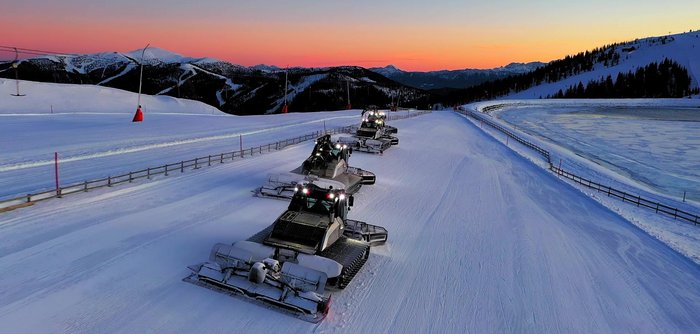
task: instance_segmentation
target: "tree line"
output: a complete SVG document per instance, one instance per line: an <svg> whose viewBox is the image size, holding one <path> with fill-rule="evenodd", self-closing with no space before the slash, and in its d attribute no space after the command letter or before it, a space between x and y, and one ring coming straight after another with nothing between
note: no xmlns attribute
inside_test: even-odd
<svg viewBox="0 0 700 334"><path fill-rule="evenodd" d="M552 96L546 98L677 98L699 93L699 88L691 89L691 78L686 68L673 61L666 58L660 63L654 62L626 73L618 73L615 79L610 75L597 80L593 80L584 85L581 81L576 85L572 85L565 90L560 90Z"/></svg>

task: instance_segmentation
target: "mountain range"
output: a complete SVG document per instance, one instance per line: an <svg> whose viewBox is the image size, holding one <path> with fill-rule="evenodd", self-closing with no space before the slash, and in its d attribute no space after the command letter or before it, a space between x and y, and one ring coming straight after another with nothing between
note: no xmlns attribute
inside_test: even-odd
<svg viewBox="0 0 700 334"><path fill-rule="evenodd" d="M450 105L479 100L501 98L544 98L565 96L612 97L672 97L697 95L700 79L700 32L691 30L685 33L647 38L604 46L547 63L513 63L503 67L487 70L472 69L425 72L407 72L392 66L368 69L354 66L315 68L297 67L286 69L268 65L259 65L247 67L211 58L192 58L157 48L121 53L116 52L81 55L50 55L20 60L17 65L20 79L45 82L99 85L138 92L140 64L144 64L143 93L153 95L164 95L201 101L229 113L241 115L273 113L281 112L286 99L291 112L302 112L345 109L350 105L360 108L370 105L385 107L396 105L426 108L437 104ZM613 87L618 77L632 78L635 71L653 72L656 65L667 62L673 63L675 73L672 77L660 72L657 79L640 77L636 72L634 82L628 80L625 84L646 87L651 79L660 89L653 92L646 89L625 89L626 94L611 93L610 89L600 90L601 85ZM0 77L15 79L15 72L12 61L0 62ZM590 83L591 89L598 86L594 95L584 90ZM576 86L578 94L565 94ZM683 83L684 87L678 87L679 77Z"/></svg>
<svg viewBox="0 0 700 334"><path fill-rule="evenodd" d="M505 66L491 69L476 69L446 70L422 72L412 71L404 71L392 65L379 68L371 68L370 70L383 75L388 78L396 81L405 85L426 90L450 88L465 88L477 85L482 83L507 77L512 75L526 73L534 70L545 65L547 63L537 62L531 62L529 63L512 63Z"/></svg>
<svg viewBox="0 0 700 334"><path fill-rule="evenodd" d="M345 109L349 104L358 107L369 105L388 106L400 98L403 104L426 107L429 102L429 94L419 89L405 86L368 69L352 66L317 68L296 68L282 69L274 66L260 65L247 67L211 58L191 58L151 46L144 51L140 49L126 53L115 52L80 55L50 55L21 60L18 67L19 78L32 81L98 85L137 92L139 87L140 64L143 63L143 93L153 95L165 95L202 101L228 113L243 115L281 112L286 98L290 111L302 112ZM11 62L0 62L0 77L15 78Z"/></svg>

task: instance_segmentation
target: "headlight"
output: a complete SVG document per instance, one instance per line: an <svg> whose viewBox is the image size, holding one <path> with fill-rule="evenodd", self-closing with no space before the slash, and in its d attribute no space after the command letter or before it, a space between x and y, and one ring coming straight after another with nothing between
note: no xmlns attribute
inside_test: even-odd
<svg viewBox="0 0 700 334"><path fill-rule="evenodd" d="M308 195L309 194L309 190L307 188L303 188L302 191L302 192L304 195Z"/></svg>

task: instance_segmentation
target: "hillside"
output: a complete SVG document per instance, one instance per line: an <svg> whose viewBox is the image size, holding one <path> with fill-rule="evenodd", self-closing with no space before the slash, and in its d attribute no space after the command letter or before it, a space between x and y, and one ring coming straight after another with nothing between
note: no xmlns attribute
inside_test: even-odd
<svg viewBox="0 0 700 334"><path fill-rule="evenodd" d="M203 102L228 113L242 115L280 113L284 102L285 70L274 67L262 66L246 67L211 58L191 58L157 48L147 48L144 57L143 94L158 95L184 98ZM331 67L327 68L293 68L288 70L288 98L290 111L311 111L344 109L347 105L348 85L351 104L357 107L373 104L387 107L399 93L404 103L412 106L427 104L428 100L427 94L417 89L404 86L376 73L360 67ZM117 88L134 92L138 91L140 58L142 49L127 53L103 53L84 55L50 55L21 60L18 67L19 79L55 83L86 84ZM0 67L0 77L13 79L15 75L11 62L1 62Z"/></svg>
<svg viewBox="0 0 700 334"><path fill-rule="evenodd" d="M592 81L605 81L609 75L614 83L619 74L627 75L654 63L661 64L667 59L677 64L685 70L690 78L690 85L685 89L696 95L700 77L700 30L685 33L640 39L633 41L605 46L553 61L535 71L485 83L467 89L452 91L438 99L453 103L500 98L517 99L535 99L551 97L572 87L585 86ZM638 94L630 97L673 97Z"/></svg>

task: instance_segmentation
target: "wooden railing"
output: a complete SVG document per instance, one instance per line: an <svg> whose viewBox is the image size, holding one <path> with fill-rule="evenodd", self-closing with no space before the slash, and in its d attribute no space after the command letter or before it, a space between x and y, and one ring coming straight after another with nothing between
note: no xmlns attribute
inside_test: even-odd
<svg viewBox="0 0 700 334"><path fill-rule="evenodd" d="M589 188L594 189L611 197L617 198L623 201L653 210L658 214L664 214L674 218L686 221L697 225L700 221L700 215L693 213L655 201L644 198L639 195L634 195L618 189L595 182L565 170L552 164L550 152L533 143L528 141L501 125L491 120L480 112L469 110L458 110L456 111L484 123L501 132L520 143L526 147L533 150L541 155L546 160L549 169L557 175L564 177L574 182ZM494 105L483 108L484 112L495 110L503 107L503 105Z"/></svg>
<svg viewBox="0 0 700 334"><path fill-rule="evenodd" d="M326 131L317 131L304 135L258 146L204 156L163 165L130 172L114 176L71 184L47 190L43 190L4 200L0 200L0 213L9 210L30 205L34 203L54 198L58 198L68 195L106 187L111 187L141 179L147 179L159 175L167 176L173 173L182 173L186 170L200 168L222 163L244 157L257 155L278 150L316 138L324 134L352 133L356 130L358 126L344 126L330 129ZM409 118L429 113L429 111L415 111L400 115L388 114L387 120L396 120Z"/></svg>

